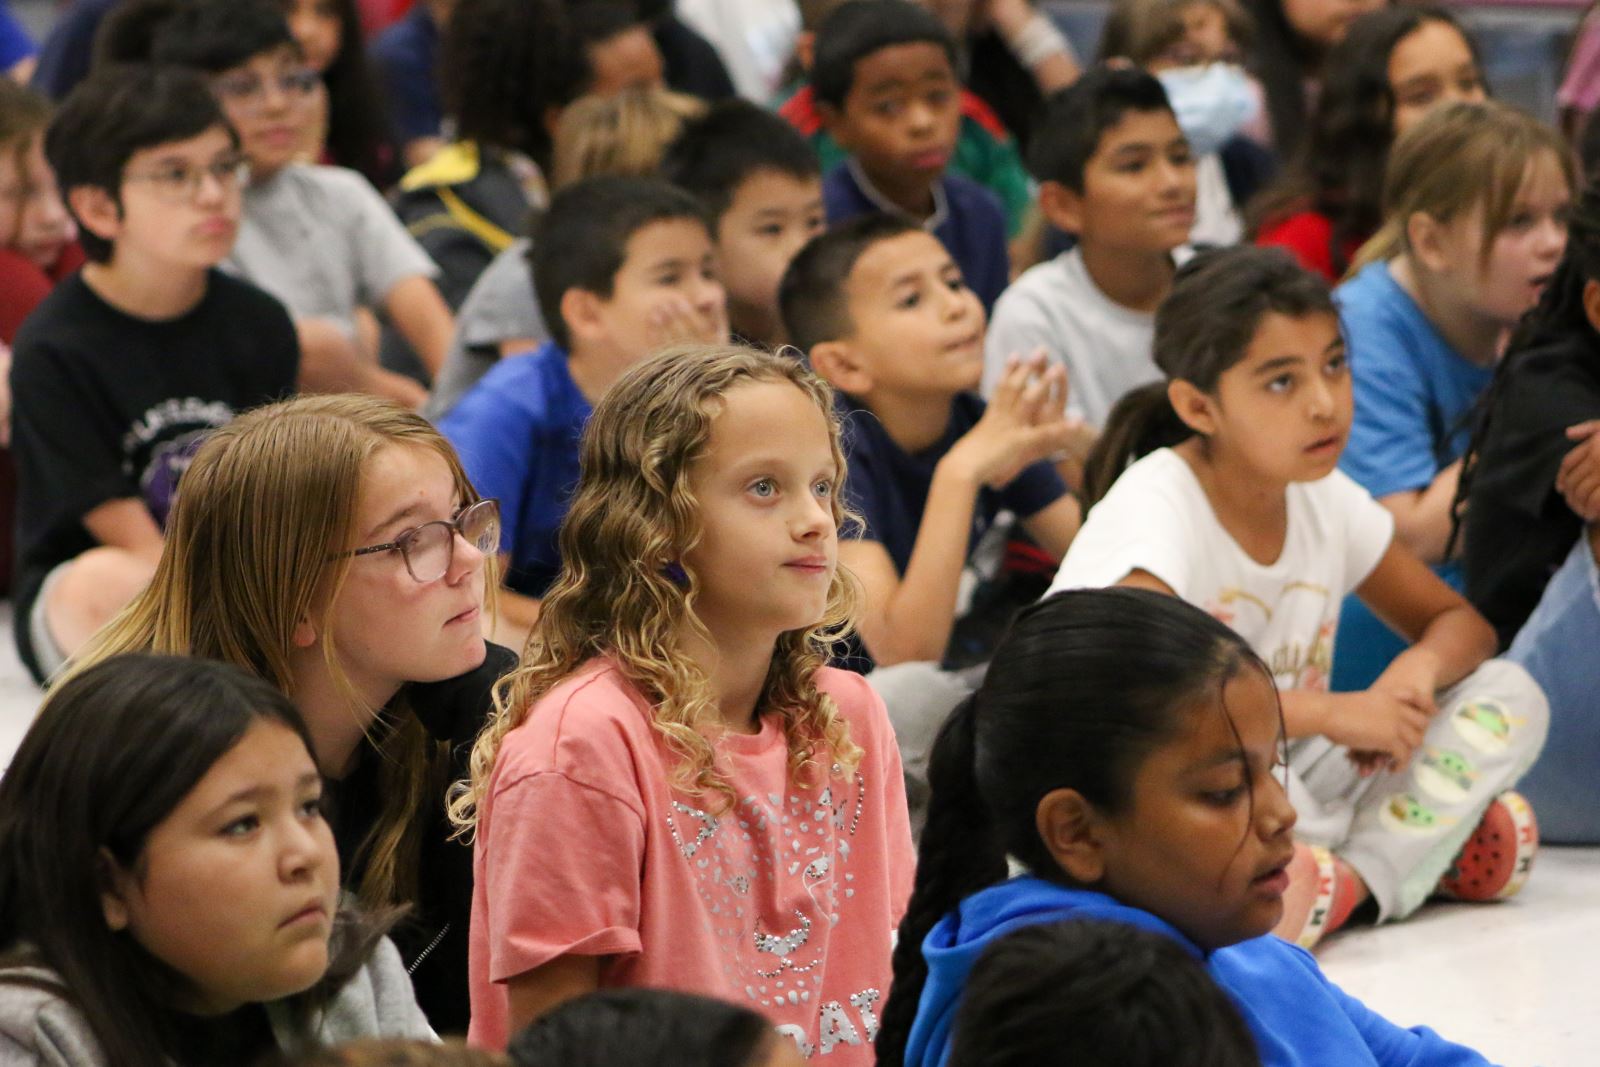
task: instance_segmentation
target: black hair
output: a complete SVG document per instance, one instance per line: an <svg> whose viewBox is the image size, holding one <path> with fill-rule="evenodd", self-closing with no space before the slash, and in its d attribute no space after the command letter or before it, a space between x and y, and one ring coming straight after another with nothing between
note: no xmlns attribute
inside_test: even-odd
<svg viewBox="0 0 1600 1067"><path fill-rule="evenodd" d="M848 314L848 280L861 256L874 244L914 232L921 232L921 228L898 216L872 214L855 218L812 238L788 265L779 286L778 301L783 324L792 344L806 354L817 344L846 337L854 330Z"/></svg>
<svg viewBox="0 0 1600 1067"><path fill-rule="evenodd" d="M52 692L22 741L0 786L0 968L45 966L59 975L60 988L45 980L0 975L0 980L50 988L71 1000L92 1030L107 1064L167 1063L175 1051L174 1015L190 991L188 980L144 949L130 933L112 931L105 921L101 898L108 856L124 869L137 870L148 836L255 723L266 721L288 728L311 750L309 734L294 705L275 687L225 663L184 657L132 654L113 657L68 679ZM299 1027L363 966L384 929L342 911L336 922L330 969L314 988L287 1001Z"/></svg>
<svg viewBox="0 0 1600 1067"><path fill-rule="evenodd" d="M215 127L226 131L237 148L238 139L203 77L191 70L124 63L97 70L72 90L55 114L45 134L44 151L70 207L71 189L88 186L105 191L120 207L123 172L128 160L138 151L191 139ZM79 218L79 241L87 258L98 263L110 261L113 244L88 230Z"/></svg>
<svg viewBox="0 0 1600 1067"><path fill-rule="evenodd" d="M1049 96L1028 151L1027 166L1037 181L1055 181L1079 193L1083 192L1085 169L1107 130L1117 125L1128 112L1171 112L1171 104L1159 80L1141 68L1101 65L1086 70L1074 84Z"/></svg>
<svg viewBox="0 0 1600 1067"><path fill-rule="evenodd" d="M1302 146L1289 172L1250 207L1252 232L1308 206L1333 221L1328 247L1336 275L1348 269L1347 245L1363 243L1383 223L1382 192L1389 153L1395 138L1394 121L1396 101L1388 80L1389 56L1401 41L1429 23L1443 23L1461 32L1477 62L1476 46L1449 12L1435 6L1411 5L1373 10L1352 23L1344 40L1329 52L1324 82Z"/></svg>
<svg viewBox="0 0 1600 1067"><path fill-rule="evenodd" d="M1008 877L1008 856L1015 857L1037 877L1061 881L1067 879L1036 830L1036 811L1041 798L1057 789L1072 788L1097 809L1113 816L1131 804L1134 778L1143 759L1177 733L1185 711L1219 698L1227 683L1248 669L1271 675L1243 638L1205 612L1177 598L1143 589L1111 588L1060 592L1021 611L997 648L981 687L942 725L929 758L930 803L919 849L914 888L894 949L893 981L876 1043L879 1067L903 1067L907 1039L929 971L921 947L931 928L965 898Z"/></svg>
<svg viewBox="0 0 1600 1067"><path fill-rule="evenodd" d="M562 298L569 289L581 289L609 299L616 275L625 262L629 240L643 227L656 222L681 219L693 220L707 226L704 209L693 196L659 179L618 176L600 176L572 184L556 192L547 210L535 224L529 257L536 298L554 341L563 348L570 348L571 336L560 310Z"/></svg>
<svg viewBox="0 0 1600 1067"><path fill-rule="evenodd" d="M821 177L816 155L805 139L786 120L746 100L732 99L713 105L702 117L689 121L666 151L660 169L663 177L700 198L714 221L720 220L731 204L740 186L753 175L767 170L803 180Z"/></svg>
<svg viewBox="0 0 1600 1067"><path fill-rule="evenodd" d="M842 109L854 83L856 63L871 54L896 45L930 43L940 46L948 54L953 72L958 66L956 46L947 29L938 17L924 7L906 0L850 0L829 13L817 31L809 80L816 102Z"/></svg>
<svg viewBox="0 0 1600 1067"><path fill-rule="evenodd" d="M1260 1067L1254 1039L1231 1001L1192 953L1169 936L1121 923L1085 919L1028 925L986 947L968 976L954 1025L948 1067L1192 1067Z"/></svg>
<svg viewBox="0 0 1600 1067"><path fill-rule="evenodd" d="M1595 332L1584 305L1584 290L1590 281L1600 282L1600 186L1588 185L1574 206L1568 227L1568 236L1563 258L1534 308L1527 313L1515 329L1497 366L1490 384L1474 407L1472 430L1452 506L1452 527L1444 558L1451 558L1460 533L1466 506L1475 481L1479 459L1498 403L1524 356L1574 335L1591 335Z"/></svg>
<svg viewBox="0 0 1600 1067"><path fill-rule="evenodd" d="M447 26L441 52L441 95L459 138L476 142L482 147L520 151L548 171L553 142L547 124L548 113L573 101L590 79L590 69L560 0L459 0Z"/></svg>
<svg viewBox="0 0 1600 1067"><path fill-rule="evenodd" d="M1323 49L1294 30L1283 11L1283 0L1241 0L1255 27L1255 35L1246 65L1262 85L1274 150L1280 158L1295 158L1304 135L1307 115L1306 79L1321 72Z"/></svg>
<svg viewBox="0 0 1600 1067"><path fill-rule="evenodd" d="M631 0L565 0L572 28L580 47L585 48L603 43L635 27L648 26L647 21L636 3Z"/></svg>
<svg viewBox="0 0 1600 1067"><path fill-rule="evenodd" d="M1205 393L1213 393L1222 374L1242 360L1264 317L1271 312L1299 319L1314 314L1337 315L1326 280L1302 267L1283 249L1240 246L1201 253L1177 271L1172 291L1156 312L1152 356L1166 379L1132 390L1115 404L1085 466L1083 492L1086 510L1098 502L1129 463L1159 448L1175 445L1195 433L1180 419L1168 400L1167 382L1184 379Z"/></svg>
<svg viewBox="0 0 1600 1067"><path fill-rule="evenodd" d="M568 1001L538 1019L511 1040L507 1051L515 1067L750 1067L773 1040L790 1040L775 1033L766 1017L741 1006L701 996L663 990L632 988L599 991Z"/></svg>
<svg viewBox="0 0 1600 1067"><path fill-rule="evenodd" d="M291 33L281 7L272 0L192 0L177 6L173 13L155 29L151 41L150 57L153 62L188 67L214 74L240 66L256 56L287 46L299 53L299 47Z"/></svg>
<svg viewBox="0 0 1600 1067"><path fill-rule="evenodd" d="M391 126L373 73L367 59L362 24L355 0L331 0L340 28L339 49L322 75L328 94L326 145L330 158L340 165L358 170L377 188L386 188L395 179L399 159ZM288 0L279 0L279 6L287 18Z"/></svg>

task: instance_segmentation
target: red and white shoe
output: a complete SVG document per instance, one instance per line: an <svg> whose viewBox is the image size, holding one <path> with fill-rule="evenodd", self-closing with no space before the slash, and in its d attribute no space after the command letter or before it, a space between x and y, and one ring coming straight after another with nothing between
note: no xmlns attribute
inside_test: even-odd
<svg viewBox="0 0 1600 1067"><path fill-rule="evenodd" d="M1438 886L1439 893L1453 899L1478 902L1506 899L1517 893L1527 880L1538 848L1539 838L1536 819L1530 805L1520 794L1507 790L1495 798Z"/></svg>
<svg viewBox="0 0 1600 1067"><path fill-rule="evenodd" d="M1285 895L1285 914L1273 933L1308 950L1348 921L1361 895L1360 881L1353 868L1326 848L1296 842L1296 856L1290 863L1291 888Z"/></svg>

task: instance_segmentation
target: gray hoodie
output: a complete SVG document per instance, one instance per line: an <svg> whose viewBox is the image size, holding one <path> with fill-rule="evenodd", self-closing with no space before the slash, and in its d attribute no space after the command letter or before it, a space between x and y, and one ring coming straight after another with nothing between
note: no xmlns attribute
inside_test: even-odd
<svg viewBox="0 0 1600 1067"><path fill-rule="evenodd" d="M82 1013L59 994L30 985L7 982L8 976L59 984L56 974L45 968L25 967L0 972L0 1067L110 1067ZM382 1037L436 1040L436 1036L415 1001L410 981L396 947L386 938L379 943L365 967L350 980L311 1028L315 1043L329 1045L367 1037ZM284 1013L275 1005L268 1005L268 1014L280 1043L286 1050L292 1047Z"/></svg>

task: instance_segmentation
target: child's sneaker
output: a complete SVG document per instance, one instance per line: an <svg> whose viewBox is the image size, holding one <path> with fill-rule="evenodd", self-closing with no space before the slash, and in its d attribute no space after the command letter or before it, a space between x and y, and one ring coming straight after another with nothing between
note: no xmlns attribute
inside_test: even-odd
<svg viewBox="0 0 1600 1067"><path fill-rule="evenodd" d="M1323 938L1345 924L1354 910L1361 895L1360 881L1353 868L1326 848L1296 842L1296 856L1290 863L1291 888L1285 895L1285 915L1273 932L1279 936L1309 950Z"/></svg>
<svg viewBox="0 0 1600 1067"><path fill-rule="evenodd" d="M1478 902L1504 899L1516 894L1527 880L1539 843L1537 823L1530 805L1520 794L1509 790L1496 797L1439 884L1438 892L1453 899Z"/></svg>

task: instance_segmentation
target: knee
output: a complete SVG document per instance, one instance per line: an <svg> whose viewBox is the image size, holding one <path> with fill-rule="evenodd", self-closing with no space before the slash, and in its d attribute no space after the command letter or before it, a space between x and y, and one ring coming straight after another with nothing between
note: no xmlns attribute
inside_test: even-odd
<svg viewBox="0 0 1600 1067"><path fill-rule="evenodd" d="M1531 761L1543 748L1550 724L1550 702L1539 682L1520 664L1504 658L1496 658L1485 662L1460 685L1459 691L1465 703L1476 701L1491 701L1501 706L1507 718L1508 741L1511 748L1523 754L1524 760Z"/></svg>
<svg viewBox="0 0 1600 1067"><path fill-rule="evenodd" d="M67 654L71 654L145 588L154 572L153 562L119 548L101 547L84 552L73 561L51 588L46 610L51 629Z"/></svg>

